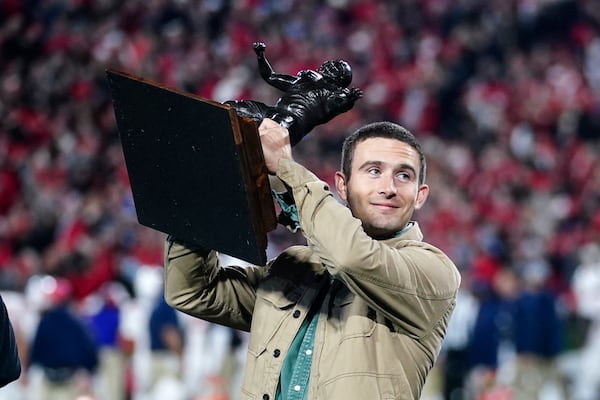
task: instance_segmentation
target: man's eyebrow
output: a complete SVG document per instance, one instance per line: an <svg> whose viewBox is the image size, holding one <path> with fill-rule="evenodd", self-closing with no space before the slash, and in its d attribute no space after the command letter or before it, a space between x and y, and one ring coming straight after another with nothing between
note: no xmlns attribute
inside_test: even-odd
<svg viewBox="0 0 600 400"><path fill-rule="evenodd" d="M360 165L359 170L369 167L374 166L380 167L385 164L384 163L384 162L376 160L367 160L362 164ZM416 170L411 164L406 163L402 163L400 164L395 166L394 169L399 170L410 170L413 174L417 175L417 171Z"/></svg>
<svg viewBox="0 0 600 400"><path fill-rule="evenodd" d="M383 165L383 162L381 161L372 160L368 160L361 164L358 169L363 169L367 167L375 166L379 166Z"/></svg>
<svg viewBox="0 0 600 400"><path fill-rule="evenodd" d="M410 170L416 177L417 173L417 172L415 168L411 165L406 163L401 163L398 169L401 170Z"/></svg>

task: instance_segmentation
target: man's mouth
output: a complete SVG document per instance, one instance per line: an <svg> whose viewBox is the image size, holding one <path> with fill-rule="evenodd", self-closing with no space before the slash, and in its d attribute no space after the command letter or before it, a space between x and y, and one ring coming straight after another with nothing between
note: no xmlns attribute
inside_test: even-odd
<svg viewBox="0 0 600 400"><path fill-rule="evenodd" d="M380 202L374 202L376 203L371 203L372 205L373 206L377 208L387 210L394 209L398 208L398 206L394 204L390 203Z"/></svg>

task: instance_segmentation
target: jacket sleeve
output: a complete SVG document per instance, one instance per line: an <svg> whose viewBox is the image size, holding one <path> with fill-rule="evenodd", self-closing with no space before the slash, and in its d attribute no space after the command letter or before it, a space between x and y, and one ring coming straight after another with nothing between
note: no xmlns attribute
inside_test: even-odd
<svg viewBox="0 0 600 400"><path fill-rule="evenodd" d="M12 326L3 300L0 296L0 387L6 386L9 383L14 381L19 378L21 371L21 365L16 342Z"/></svg>
<svg viewBox="0 0 600 400"><path fill-rule="evenodd" d="M267 273L267 267L255 267L221 266L216 252L190 248L169 238L165 244L165 299L169 305L185 313L205 320L249 332L257 287L262 276Z"/></svg>
<svg viewBox="0 0 600 400"><path fill-rule="evenodd" d="M355 293L405 331L416 337L421 337L429 333L448 313L453 307L460 282L460 276L455 266L444 253L429 244L422 242L420 234L413 239L393 239L382 241L372 239L364 231L360 220L353 217L350 210L335 199L327 185L299 164L288 160L280 160L277 174L292 190L299 214L300 226L309 246L320 258L331 274L342 281Z"/></svg>

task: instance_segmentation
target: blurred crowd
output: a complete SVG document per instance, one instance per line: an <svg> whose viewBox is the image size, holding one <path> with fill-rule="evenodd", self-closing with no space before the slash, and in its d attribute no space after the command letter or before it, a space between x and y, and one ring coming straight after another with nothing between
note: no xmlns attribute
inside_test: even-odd
<svg viewBox="0 0 600 400"><path fill-rule="evenodd" d="M344 137L363 123L386 119L405 125L421 139L428 158L428 182L432 191L427 205L415 215L428 241L446 251L462 271L463 284L440 359L423 395L423 399L553 399L596 400L600 398L600 227L600 2L591 0L155 0L1 0L0 5L0 288L15 327L25 368L22 379L0 391L0 400L59 398L223 400L236 398L236 385L244 351L245 334L194 320L172 310L161 300L163 233L138 225L104 70L117 69L213 100L255 99L272 104L280 94L259 78L252 41L266 42L266 55L277 72L292 74L304 69L316 69L324 60L345 59L353 67L353 84L365 93L350 111L315 129L294 148L295 157L331 184ZM301 235L279 228L269 234L269 256L291 244L303 242Z"/></svg>

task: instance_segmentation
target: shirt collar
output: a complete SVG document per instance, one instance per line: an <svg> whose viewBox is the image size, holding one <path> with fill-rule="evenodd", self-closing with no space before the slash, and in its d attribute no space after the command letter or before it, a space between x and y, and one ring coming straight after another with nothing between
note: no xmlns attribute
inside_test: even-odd
<svg viewBox="0 0 600 400"><path fill-rule="evenodd" d="M405 226L404 228L397 232L393 235L394 238L398 238L399 237L409 230L414 226L414 221L409 221Z"/></svg>

